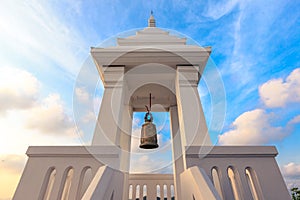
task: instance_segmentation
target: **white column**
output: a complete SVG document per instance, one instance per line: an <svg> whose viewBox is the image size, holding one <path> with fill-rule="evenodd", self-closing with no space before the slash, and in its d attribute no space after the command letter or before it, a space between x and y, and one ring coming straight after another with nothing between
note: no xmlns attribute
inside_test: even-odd
<svg viewBox="0 0 300 200"><path fill-rule="evenodd" d="M129 172L130 162L131 133L132 123L132 108L129 104L128 91L126 84L124 80L124 67L107 67L104 72L104 76L105 82L104 89L105 87L104 93L94 134L92 145L110 146L114 146L119 149L120 155L119 162L114 166L118 166L120 171L125 172ZM125 174L123 192L123 197L124 199L128 198L128 175Z"/></svg>
<svg viewBox="0 0 300 200"><path fill-rule="evenodd" d="M141 182L139 190L140 191L139 194L139 200L142 200L143 198L143 185Z"/></svg>
<svg viewBox="0 0 300 200"><path fill-rule="evenodd" d="M123 200L128 200L128 193L129 183L128 185L129 180L130 158L131 137L132 121L132 107L128 105L124 105L123 107L122 120L122 125L120 133L120 137L118 143L117 143L120 147L122 151L121 150L120 159L120 170L125 173L124 174Z"/></svg>
<svg viewBox="0 0 300 200"><path fill-rule="evenodd" d="M125 172L129 172L130 162L129 164L130 158L131 144L132 124L133 109L132 108L130 105L122 105L122 121L120 129L120 136L117 141L117 146L119 146L122 151L121 154L120 170Z"/></svg>
<svg viewBox="0 0 300 200"><path fill-rule="evenodd" d="M92 145L100 145L107 146L111 145L115 146L119 137L120 131L119 127L120 125L120 116L122 107L123 99L123 83L124 67L107 67L104 73L105 79L104 92L100 109L95 129L93 138Z"/></svg>
<svg viewBox="0 0 300 200"><path fill-rule="evenodd" d="M196 66L177 66L176 81L175 80L176 95L178 110L178 114L180 133L183 137L182 138L182 143L183 147L196 146L211 145L210 136L209 138L206 122L203 111L197 87L200 74Z"/></svg>
<svg viewBox="0 0 300 200"><path fill-rule="evenodd" d="M121 123L119 127L120 135L117 139L116 144L120 149L121 150L120 157L120 165L119 167L120 171L124 172L123 195L123 200L128 200L128 195L129 197L128 190L129 186L128 182L130 165L130 158L131 144L132 124L133 110L131 105L130 104L130 99L128 95L128 90L126 85L124 82L123 89L123 100L121 103L120 113L121 117L120 121Z"/></svg>
<svg viewBox="0 0 300 200"><path fill-rule="evenodd" d="M160 193L159 196L160 194L160 199L164 199L164 185L163 184L159 184L160 189ZM156 188L157 190L157 185Z"/></svg>
<svg viewBox="0 0 300 200"><path fill-rule="evenodd" d="M156 182L154 181L148 181L147 186L147 199L156 199L157 195L157 191Z"/></svg>
<svg viewBox="0 0 300 200"><path fill-rule="evenodd" d="M174 182L174 189L175 195L177 199L180 199L181 195L180 178L180 174L184 171L185 167L183 159L183 151L182 146L180 133L179 129L178 114L177 106L173 106L169 108L170 115L170 119L172 142L172 152L173 162Z"/></svg>
<svg viewBox="0 0 300 200"><path fill-rule="evenodd" d="M132 184L133 188L132 193L132 200L135 200L136 198L136 187L137 185L136 184Z"/></svg>
<svg viewBox="0 0 300 200"><path fill-rule="evenodd" d="M170 199L171 200L171 185L170 184L166 184L167 188L167 199L169 200Z"/></svg>

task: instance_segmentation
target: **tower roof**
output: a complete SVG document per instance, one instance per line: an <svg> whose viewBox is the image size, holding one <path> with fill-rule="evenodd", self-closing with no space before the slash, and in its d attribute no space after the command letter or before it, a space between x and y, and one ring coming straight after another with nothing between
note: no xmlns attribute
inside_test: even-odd
<svg viewBox="0 0 300 200"><path fill-rule="evenodd" d="M136 35L131 36L124 38L118 38L116 43L120 46L140 46L151 45L149 46L158 45L186 45L186 38L181 38L176 36L170 35L168 31L165 31L156 27L147 27L142 30L136 32Z"/></svg>
<svg viewBox="0 0 300 200"><path fill-rule="evenodd" d="M186 38L182 38L177 36L170 35L169 32L156 27L156 22L153 15L153 14L152 10L149 18L148 21L148 27L144 28L145 29L136 32L136 35L131 36L124 38L118 38L116 43L120 46L134 46L151 45L149 46L156 45L186 45Z"/></svg>
<svg viewBox="0 0 300 200"><path fill-rule="evenodd" d="M211 47L201 47L197 45L191 45L186 43L187 39L176 35L171 35L168 31L155 27L155 20L152 13L149 19L149 27L145 27L144 29L138 31L133 35L122 38L117 38L117 45L103 48L99 47L91 48L91 53L98 67L100 74L101 72L101 67L112 66L126 66L127 70L140 65L148 63L158 63L175 68L179 65L189 65L200 66L201 70L203 69L211 52Z"/></svg>

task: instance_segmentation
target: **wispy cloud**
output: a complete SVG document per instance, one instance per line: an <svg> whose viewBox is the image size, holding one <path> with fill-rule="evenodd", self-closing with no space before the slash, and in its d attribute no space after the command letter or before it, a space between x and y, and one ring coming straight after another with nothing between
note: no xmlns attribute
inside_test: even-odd
<svg viewBox="0 0 300 200"><path fill-rule="evenodd" d="M208 1L207 4L206 10L204 14L204 16L206 16L213 19L213 20L217 20L224 16L225 15L231 12L236 5L240 2L236 0L232 0L226 1L226 0L224 1Z"/></svg>
<svg viewBox="0 0 300 200"><path fill-rule="evenodd" d="M20 66L48 79L48 85L44 85L45 79L27 73L21 78L12 77L1 92L0 107L2 111L0 129L4 133L3 138L0 142L2 153L24 153L28 145L59 144L77 144L77 140L64 134L73 127L69 116L66 112L71 104L64 104L64 95L68 92L64 84L55 83L54 79L73 79L77 73L85 56L88 52L88 47L95 45L101 40L119 32L131 28L146 26L149 12L153 8L157 19L157 24L162 27L172 28L187 33L202 44L214 46L212 56L221 71L227 92L229 122L234 121L224 141L230 141L233 136L250 135L245 129L252 128L254 135L243 143L255 142L262 143L281 140L286 135L278 133L286 124L293 125L299 122L296 111L282 122L271 114L273 107L269 107L264 110L259 107L259 101L258 86L270 79L281 77L283 71L285 75L293 68L299 67L299 44L299 29L294 28L299 26L299 4L294 1L277 1L275 5L269 1L191 1L180 0L168 1L157 1L142 3L135 1L129 5L124 1L89 2L85 1L63 1L57 2L29 0L24 2L10 1L3 1L0 8L0 61L2 66ZM92 119L92 112L98 108L99 103L92 104L83 113L80 119L86 122ZM136 165L146 167L145 163L153 163L157 160L148 155L144 155L136 160ZM264 134L263 129L274 131L274 135L268 135L270 140L261 139L260 133ZM253 123L258 123L258 128L248 127L246 123L248 118ZM50 129L44 122L48 120L57 124ZM101 102L101 95L94 98L94 102ZM32 123L41 116L38 126ZM86 94L81 90L82 100L86 99ZM282 79L281 85L287 84L288 80ZM161 165L169 164L162 162L165 157L157 163ZM298 101L287 100L285 105ZM39 87L47 88L42 93ZM12 88L20 88L17 92ZM138 138L135 145L139 145ZM276 116L278 110L274 110ZM98 78L97 72L94 77ZM46 116L48 111L50 115Z"/></svg>
<svg viewBox="0 0 300 200"><path fill-rule="evenodd" d="M295 65L296 61L292 58L291 53L296 55L297 49L294 42L298 42L294 35L300 31L294 29L290 24L295 24L295 18L299 17L299 13L287 11L294 7L290 1L280 1L274 5L269 2L253 1L241 1L236 4L237 9L231 10L234 14L232 18L223 22L226 24L233 23L232 29L225 29L222 24L223 31L231 32L231 38L228 34L224 41L234 45L232 48L220 48L224 53L213 54L217 62L222 73L230 103L228 109L233 111L227 114L229 119L235 117L245 111L254 109L259 103L257 100L258 96L257 91L258 86L267 80L275 76L278 76L280 72L287 71L300 65ZM222 47L223 41L218 40L214 48ZM288 47L289 50L286 51L282 49L283 46ZM237 105L241 107L240 109L235 109ZM220 58L219 55L225 55ZM289 17L286 17L288 12Z"/></svg>
<svg viewBox="0 0 300 200"><path fill-rule="evenodd" d="M13 57L17 56L22 59L34 63L36 68L41 67L47 70L54 64L63 71L68 72L65 74L70 74L74 75L77 73L83 58L83 49L85 48L85 44L81 38L73 28L62 23L55 13L54 13L41 2L32 0L33 1L19 2L11 1L3 2L3 3L0 9L0 40L3 45L1 46L0 51L5 53L0 57L0 61L9 62L13 61L12 65L15 64Z"/></svg>

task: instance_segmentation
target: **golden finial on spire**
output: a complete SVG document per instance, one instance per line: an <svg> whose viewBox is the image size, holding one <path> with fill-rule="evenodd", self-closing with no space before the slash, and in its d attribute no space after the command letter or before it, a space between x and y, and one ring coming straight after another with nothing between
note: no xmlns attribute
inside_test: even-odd
<svg viewBox="0 0 300 200"><path fill-rule="evenodd" d="M153 11L151 9L150 16L150 17L148 21L148 27L156 27L156 25L155 20L153 15Z"/></svg>

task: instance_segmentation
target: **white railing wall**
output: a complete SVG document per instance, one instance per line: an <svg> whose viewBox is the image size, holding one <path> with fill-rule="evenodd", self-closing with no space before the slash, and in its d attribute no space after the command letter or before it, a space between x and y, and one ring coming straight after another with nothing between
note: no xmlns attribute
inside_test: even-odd
<svg viewBox="0 0 300 200"><path fill-rule="evenodd" d="M118 158L118 154L114 149L107 147L95 147L89 148L81 146L43 146L38 147L31 147L27 150L28 160L13 198L15 200L33 199L42 200L50 200L65 199L80 200L84 194L98 170L103 165L101 161L106 159L117 160Z"/></svg>
<svg viewBox="0 0 300 200"><path fill-rule="evenodd" d="M204 170L195 166L186 170L180 175L181 185L181 191L182 199L201 200L207 200L205 199L214 200L221 200L221 199L216 189L212 183L212 182L204 171Z"/></svg>
<svg viewBox="0 0 300 200"><path fill-rule="evenodd" d="M124 173L120 172L119 170L115 170L111 168L106 166L101 166L98 170L93 179L89 185L81 200L118 200L122 199L123 195L124 179Z"/></svg>
<svg viewBox="0 0 300 200"><path fill-rule="evenodd" d="M174 197L174 183L173 174L130 174L129 177L129 186L128 184L129 195L128 199L137 199L142 200L144 196L146 196L148 200L157 199L157 197L160 197L160 199L164 199L171 200L172 197Z"/></svg>
<svg viewBox="0 0 300 200"><path fill-rule="evenodd" d="M215 187L215 188L222 200L236 200L243 199L241 200L264 199L290 199L289 194L275 158L277 151L275 147L271 146L216 146L212 147L206 146L194 146L186 150L186 160L188 169L194 167L201 169L209 178ZM187 199L193 199L191 196ZM195 200L199 200L196 197Z"/></svg>
<svg viewBox="0 0 300 200"><path fill-rule="evenodd" d="M118 199L142 200L146 196L147 200L156 200L157 198L171 200L174 196L174 176L171 174L126 174L108 167L119 163L119 153L112 147L84 147L80 146L74 147L68 146L58 147L53 146L51 147L29 147L27 154L29 158L14 196L14 200L32 199L43 200L58 200L70 199L78 200L83 198L88 199L103 199L120 200ZM256 199L289 199L290 197L277 163L275 159L277 152L275 147L226 146L204 147L193 146L186 150L186 162L187 168L184 172L180 174L182 196L175 199L198 200L204 199L208 196L212 199L219 199L219 197L224 200L241 199L245 200Z"/></svg>

